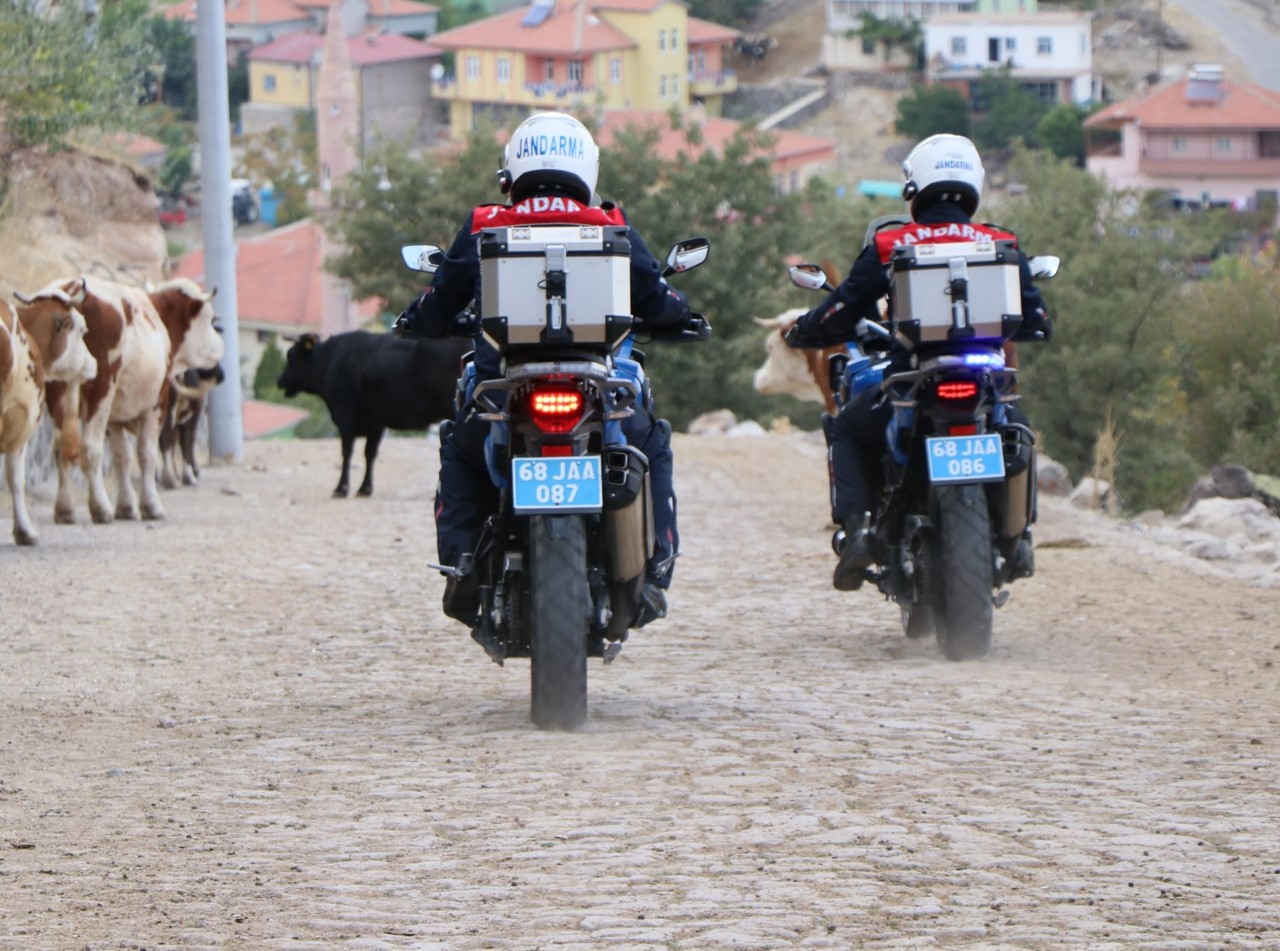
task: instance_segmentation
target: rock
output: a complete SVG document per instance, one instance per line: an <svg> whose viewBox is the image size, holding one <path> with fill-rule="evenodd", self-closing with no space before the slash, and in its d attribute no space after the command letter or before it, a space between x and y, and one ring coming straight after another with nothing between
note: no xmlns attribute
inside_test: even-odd
<svg viewBox="0 0 1280 951"><path fill-rule="evenodd" d="M1150 509L1142 512L1136 517L1135 521L1143 526L1152 527L1156 527L1162 525L1165 519L1165 513L1158 509Z"/></svg>
<svg viewBox="0 0 1280 951"><path fill-rule="evenodd" d="M747 420L729 428L726 434L732 438L740 438L745 437L750 438L766 436L767 432L759 423L753 420Z"/></svg>
<svg viewBox="0 0 1280 951"><path fill-rule="evenodd" d="M1206 538L1191 542L1186 548L1187 552L1203 560L1216 561L1227 561L1234 560L1241 554L1238 546L1228 540L1220 538Z"/></svg>
<svg viewBox="0 0 1280 951"><path fill-rule="evenodd" d="M1071 485L1069 473L1065 466L1042 453L1038 453L1036 459L1038 486L1038 491L1045 495L1059 497L1067 497L1071 491Z"/></svg>
<svg viewBox="0 0 1280 951"><path fill-rule="evenodd" d="M1176 528L1201 532L1222 539L1242 536L1251 543L1280 541L1280 519L1275 518L1261 502L1251 498L1207 498L1197 502L1190 510L1176 521Z"/></svg>
<svg viewBox="0 0 1280 951"><path fill-rule="evenodd" d="M1086 477L1072 490L1068 498L1072 505L1078 508L1101 511L1111 515L1119 514L1123 506L1118 494L1107 481Z"/></svg>
<svg viewBox="0 0 1280 951"><path fill-rule="evenodd" d="M693 435L723 434L737 424L737 417L731 410L721 409L702 414L692 420L688 427L687 432Z"/></svg>
<svg viewBox="0 0 1280 951"><path fill-rule="evenodd" d="M1225 464L1216 466L1211 471L1211 480L1217 496L1229 499L1235 499L1251 497L1256 489L1252 475L1248 469L1239 465Z"/></svg>

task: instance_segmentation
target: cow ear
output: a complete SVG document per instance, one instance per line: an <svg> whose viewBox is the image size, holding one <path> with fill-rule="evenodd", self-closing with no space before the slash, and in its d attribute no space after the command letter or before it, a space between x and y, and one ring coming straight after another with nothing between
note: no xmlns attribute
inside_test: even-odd
<svg viewBox="0 0 1280 951"><path fill-rule="evenodd" d="M34 297L28 296L18 291L14 291L13 294L14 298L20 302L26 304L31 304L35 299Z"/></svg>
<svg viewBox="0 0 1280 951"><path fill-rule="evenodd" d="M315 345L317 341L315 336L311 334L307 334L299 341L305 350L311 350Z"/></svg>
<svg viewBox="0 0 1280 951"><path fill-rule="evenodd" d="M64 291L67 295L72 306L77 306L85 301L87 294L87 286L83 276L68 284Z"/></svg>
<svg viewBox="0 0 1280 951"><path fill-rule="evenodd" d="M156 293L156 286L147 278L144 282L144 290L148 295Z"/></svg>

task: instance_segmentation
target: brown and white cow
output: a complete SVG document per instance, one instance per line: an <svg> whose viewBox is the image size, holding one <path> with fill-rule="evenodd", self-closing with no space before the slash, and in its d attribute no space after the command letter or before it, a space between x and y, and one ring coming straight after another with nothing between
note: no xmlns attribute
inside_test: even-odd
<svg viewBox="0 0 1280 951"><path fill-rule="evenodd" d="M54 520L61 523L75 522L68 471L75 456L64 435L79 417L83 447L79 461L89 483L89 509L93 521L105 524L113 519L164 518L156 483L159 433L163 399L172 373L192 368L212 368L222 356L223 346L216 329L209 295L189 280L170 281L152 292L98 278L82 276L53 282L27 300L34 302L41 298L83 291L84 299L79 307L90 329L85 340L98 365L97 377L77 388L54 382L47 385L49 408L58 432L63 435L56 450L59 479ZM109 438L118 487L114 517L102 475L103 444ZM136 436L136 455L140 474L140 500L130 477L127 434Z"/></svg>
<svg viewBox="0 0 1280 951"><path fill-rule="evenodd" d="M0 301L0 454L4 454L7 482L13 505L13 538L18 545L35 545L38 535L25 505L25 467L26 447L37 426L44 404L46 380L59 380L75 384L92 378L98 369L84 342L87 327L83 317L69 299L68 306L21 308L16 312L5 301Z"/></svg>
<svg viewBox="0 0 1280 951"><path fill-rule="evenodd" d="M836 402L830 386L828 360L832 354L843 352L848 348L844 345L817 350L792 349L785 343L784 335L800 316L807 312L803 307L786 311L771 319L754 318L757 324L770 330L764 341L767 356L765 363L756 370L753 379L754 388L760 393L768 395L780 394L791 395L798 399L822 403L828 413L836 412Z"/></svg>

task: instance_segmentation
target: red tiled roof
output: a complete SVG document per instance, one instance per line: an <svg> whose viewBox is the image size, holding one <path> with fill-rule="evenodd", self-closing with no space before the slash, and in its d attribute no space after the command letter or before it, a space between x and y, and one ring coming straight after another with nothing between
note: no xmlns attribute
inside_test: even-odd
<svg viewBox="0 0 1280 951"><path fill-rule="evenodd" d="M368 16L382 18L402 16L416 16L431 12L439 12L439 7L414 0L368 0ZM329 0L295 0L298 6L310 9L327 9L330 5Z"/></svg>
<svg viewBox="0 0 1280 951"><path fill-rule="evenodd" d="M738 31L726 26L688 16L687 23L687 43L691 45L710 44L710 43L727 44L734 42L742 34Z"/></svg>
<svg viewBox="0 0 1280 951"><path fill-rule="evenodd" d="M428 44L398 34L370 33L363 36L349 38L347 42L349 55L353 65L361 67L384 63L442 56L444 51ZM308 32L300 32L286 35L255 48L249 55L251 61L280 62L305 65L311 63L316 52L324 46L324 35Z"/></svg>
<svg viewBox="0 0 1280 951"><path fill-rule="evenodd" d="M225 24L243 26L311 20L311 15L291 0L224 0L225 10ZM191 23L196 23L196 0L181 0L164 10L165 19L182 20Z"/></svg>
<svg viewBox="0 0 1280 951"><path fill-rule="evenodd" d="M1189 101L1186 97L1189 80L1186 79L1154 89L1143 95L1118 102L1089 117L1084 124L1092 127L1121 125L1136 121L1147 129L1233 129L1247 130L1280 129L1280 93L1257 85L1221 80L1223 91L1222 99Z"/></svg>
<svg viewBox="0 0 1280 951"><path fill-rule="evenodd" d="M319 226L311 219L304 220L237 242L236 278L238 320L267 326L283 332L320 331L322 326L322 257ZM188 277L204 283L204 253L202 249L185 254L176 264L174 276ZM360 314L367 319L376 316L382 308L381 301L373 300L360 304Z"/></svg>
<svg viewBox="0 0 1280 951"><path fill-rule="evenodd" d="M226 25L245 26L308 20L315 19L310 11L327 9L331 4L327 0L224 0ZM436 6L411 0L369 0L369 17L386 18L415 16L440 10ZM196 22L196 0L181 0L164 10L164 18L181 20L192 23Z"/></svg>
<svg viewBox="0 0 1280 951"><path fill-rule="evenodd" d="M599 9L616 10L626 12L650 12L670 0L591 0L589 5L590 9Z"/></svg>
<svg viewBox="0 0 1280 951"><path fill-rule="evenodd" d="M633 48L637 43L622 32L589 12L585 12L579 25L578 13L579 3L560 5L537 27L528 27L520 25L529 8L522 7L431 36L432 43L446 49L483 49L508 50L538 54L564 54Z"/></svg>
<svg viewBox="0 0 1280 951"><path fill-rule="evenodd" d="M261 438L282 432L297 424L310 415L308 411L280 404L256 400L245 400L242 404L242 425L244 437L248 439Z"/></svg>
<svg viewBox="0 0 1280 951"><path fill-rule="evenodd" d="M699 148L691 148L683 133L671 129L668 113L639 110L610 110L602 113L600 130L597 138L601 148L606 148L613 142L613 137L627 127L648 128L660 128L660 135L655 151L659 158L670 162L682 154L696 157L708 149L723 155L724 146L741 127L741 123L720 117L709 116L700 123L703 143ZM768 152L774 161L804 158L819 161L834 159L835 144L832 140L784 130L772 129L764 133L773 139L774 143Z"/></svg>

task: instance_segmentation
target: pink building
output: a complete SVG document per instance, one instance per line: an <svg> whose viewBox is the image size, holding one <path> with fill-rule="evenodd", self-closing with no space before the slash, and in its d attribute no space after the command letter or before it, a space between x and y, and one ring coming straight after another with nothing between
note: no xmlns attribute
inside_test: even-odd
<svg viewBox="0 0 1280 951"><path fill-rule="evenodd" d="M1153 189L1167 191L1175 201L1198 206L1209 204L1253 208L1260 202L1275 204L1280 185L1280 93L1260 86L1229 81L1219 66L1192 66L1187 79L1154 89L1143 95L1111 105L1086 120L1087 168L1091 173L1105 177L1113 187Z"/></svg>

